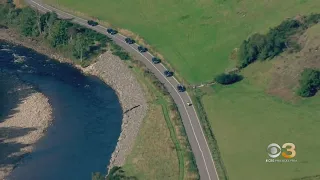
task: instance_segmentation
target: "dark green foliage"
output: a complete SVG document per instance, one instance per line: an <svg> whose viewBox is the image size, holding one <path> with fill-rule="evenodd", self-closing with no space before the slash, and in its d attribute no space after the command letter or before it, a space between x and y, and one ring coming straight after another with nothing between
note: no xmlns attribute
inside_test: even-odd
<svg viewBox="0 0 320 180"><path fill-rule="evenodd" d="M79 33L80 34L76 34L76 36L74 40L73 49L73 54L76 58L81 60L81 61L85 58L87 58L89 54L90 48L89 48L92 42L91 43L88 37L84 35Z"/></svg>
<svg viewBox="0 0 320 180"><path fill-rule="evenodd" d="M22 36L32 37L36 37L41 38L48 41L50 45L54 48L58 48L66 54L69 55L73 55L76 59L80 59L81 65L85 64L88 65L90 58L95 56L100 53L105 52L106 45L112 41L112 40L106 36L91 29L86 28L66 20L59 19L56 13L52 12L48 12L44 14L40 14L39 12L34 10L30 8L22 8L24 9L15 8L14 4L10 3L6 3L4 4L0 4L0 22L5 25L12 27L17 27L20 29ZM129 55L121 49L114 52L114 54L125 60L129 59Z"/></svg>
<svg viewBox="0 0 320 180"><path fill-rule="evenodd" d="M37 25L37 15L35 11L33 9L29 8L23 8L19 16L20 18L20 30L22 34L22 35L27 36L38 36L40 32L39 31Z"/></svg>
<svg viewBox="0 0 320 180"><path fill-rule="evenodd" d="M242 76L234 73L230 74L223 73L221 74L217 76L216 75L215 81L216 81L220 84L226 85L235 83L236 82L240 81L244 78Z"/></svg>
<svg viewBox="0 0 320 180"><path fill-rule="evenodd" d="M64 20L56 20L53 24L50 35L48 37L50 43L52 47L56 47L60 45L67 45L68 41L69 41L69 37L67 32L68 26L68 22Z"/></svg>
<svg viewBox="0 0 320 180"><path fill-rule="evenodd" d="M310 69L306 69L302 72L300 82L300 89L298 90L298 94L303 97L307 97L314 96L320 88L320 71L318 70Z"/></svg>
<svg viewBox="0 0 320 180"><path fill-rule="evenodd" d="M240 67L243 68L247 66L258 59L263 60L274 57L282 53L285 49L290 48L295 50L299 49L298 44L290 38L295 34L299 32L303 31L309 27L319 22L320 22L320 14L313 14L311 15L302 17L302 20L300 21L293 19L286 20L276 27L269 30L269 31L266 35L256 34L252 35L248 40L243 41L240 47L239 54Z"/></svg>
<svg viewBox="0 0 320 180"><path fill-rule="evenodd" d="M130 58L129 54L125 51L119 46L113 43L112 42L111 50L113 55L120 56L118 57L122 60L129 60Z"/></svg>
<svg viewBox="0 0 320 180"><path fill-rule="evenodd" d="M45 36L51 35L51 31L54 23L58 20L58 18L57 14L53 12L54 13L48 13L50 12L46 13L42 15L41 15L40 19L40 23L41 31L45 33Z"/></svg>
<svg viewBox="0 0 320 180"><path fill-rule="evenodd" d="M130 177L126 176L124 170L121 169L123 168L119 167L116 166L112 168L109 173L106 179L107 180L139 180L135 177L131 176Z"/></svg>
<svg viewBox="0 0 320 180"><path fill-rule="evenodd" d="M118 57L122 60L129 60L130 58L129 54L127 52L123 51L116 51L112 52L113 55L120 56Z"/></svg>
<svg viewBox="0 0 320 180"><path fill-rule="evenodd" d="M310 26L311 25L315 24L320 23L320 14L312 14L309 16L305 17L305 23Z"/></svg>

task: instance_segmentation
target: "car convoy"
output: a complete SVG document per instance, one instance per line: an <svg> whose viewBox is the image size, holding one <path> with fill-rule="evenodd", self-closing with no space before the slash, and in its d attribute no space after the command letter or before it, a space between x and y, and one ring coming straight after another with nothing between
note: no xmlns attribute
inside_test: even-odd
<svg viewBox="0 0 320 180"><path fill-rule="evenodd" d="M110 28L109 28L106 30L108 34L113 35L117 34L118 32L117 30ZM140 45L139 47L138 45L138 50L140 53L144 53L148 51L149 50L145 47ZM128 37L124 39L127 44L135 44L135 40L132 39ZM180 92L185 92L186 88L182 85L180 83L177 87L177 90ZM165 69L164 74L167 77L172 77L174 73L172 71L166 70ZM152 62L153 64L157 64L161 63L161 61L160 59L156 57L152 57ZM91 20L89 20L87 21L88 25L93 26L97 26L98 24L98 22ZM193 105L189 102L187 102L187 105L189 106Z"/></svg>

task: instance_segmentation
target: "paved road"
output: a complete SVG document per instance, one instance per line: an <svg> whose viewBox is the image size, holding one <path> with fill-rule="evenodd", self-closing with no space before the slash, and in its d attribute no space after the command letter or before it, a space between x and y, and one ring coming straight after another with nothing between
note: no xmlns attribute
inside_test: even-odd
<svg viewBox="0 0 320 180"><path fill-rule="evenodd" d="M163 72L167 69L161 64L153 64L151 61L153 55L148 52L144 53L141 53L137 50L138 44L128 45L123 39L127 38L119 33L115 35L110 35L106 33L106 27L99 25L94 27L88 26L87 22L88 21L84 19L65 12L45 4L40 1L29 0L25 0L28 4L42 12L55 11L61 18L70 19L74 22L92 29L97 31L108 36L113 39L113 41L126 50L138 60L142 61L155 75L165 86L168 90L177 105L182 118L191 147L194 154L197 166L199 170L201 180L219 180L213 160L198 117L196 112L193 106L189 106L185 103L192 102L190 97L187 92L178 92L176 88L179 83L175 77L170 77L168 78L163 75Z"/></svg>

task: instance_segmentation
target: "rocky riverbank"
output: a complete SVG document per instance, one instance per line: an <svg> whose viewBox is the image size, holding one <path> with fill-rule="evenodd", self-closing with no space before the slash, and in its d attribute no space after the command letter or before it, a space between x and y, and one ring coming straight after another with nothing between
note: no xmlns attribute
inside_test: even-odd
<svg viewBox="0 0 320 180"><path fill-rule="evenodd" d="M46 130L51 123L52 119L52 110L47 98L42 94L38 92L31 86L20 81L16 76L9 73L0 71L0 79L1 91L0 95L1 99L0 136L0 179L4 179L12 171L15 166L19 164L24 156L31 152L35 143L44 135Z"/></svg>
<svg viewBox="0 0 320 180"><path fill-rule="evenodd" d="M125 163L125 159L128 154L131 150L134 144L135 139L139 131L140 125L143 119L146 114L147 108L147 103L142 89L137 81L129 69L123 61L109 52L103 54L99 57L97 62L84 69L84 72L95 75L99 77L106 83L112 87L116 91L121 104L123 110L122 131L118 140L116 148L111 157L110 161L109 170L114 166L121 166Z"/></svg>
<svg viewBox="0 0 320 180"><path fill-rule="evenodd" d="M137 135L142 121L147 111L147 103L142 89L130 70L122 60L108 52L106 52L98 57L97 62L86 68L77 67L84 72L90 74L95 75L99 77L116 91L123 110L122 130L115 150L110 161L109 169L115 166L122 166L125 162L125 158L130 152L134 144L135 139ZM62 62L71 62L71 61L63 57L52 49L45 45L43 42L28 38L22 37L17 33L10 29L0 29L0 39L24 46L35 50L40 53L48 55L51 58L56 59Z"/></svg>

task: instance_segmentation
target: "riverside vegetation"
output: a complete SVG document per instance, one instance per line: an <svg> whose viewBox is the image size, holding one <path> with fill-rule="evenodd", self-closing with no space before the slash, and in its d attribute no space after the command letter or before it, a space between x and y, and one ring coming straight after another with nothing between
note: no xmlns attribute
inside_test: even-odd
<svg viewBox="0 0 320 180"><path fill-rule="evenodd" d="M153 91L158 93L157 98L151 100L156 108L151 112L145 124L153 123L155 126L162 125L160 129L158 128L157 134L162 138L151 136L155 132L150 132L150 128L146 124L142 129L143 133L138 138L144 138L147 136L152 138L147 138L148 146L155 149L146 148L145 153L150 154L150 157L158 157L157 160L153 158L143 160L138 166L131 158L139 156L139 151L134 150L147 145L138 143L137 147L133 149L134 152L130 155L131 159L124 167L115 167L111 169L107 179L141 179L157 177L168 177L168 179L176 179L176 177L182 180L185 177L191 179L198 179L197 170L190 147L188 144L182 123L177 110L164 88L141 63L132 60L127 62L140 78L142 83L146 83L147 91ZM130 60L131 58L128 54L106 37L89 29L79 26L68 21L59 19L55 13L50 13L42 14L29 8L18 9L11 3L1 4L1 23L18 30L24 36L33 38L43 40L53 48L70 58L76 63L86 66L94 62L96 56L106 50L111 50L114 55L118 56L123 60ZM149 166L146 164L151 163L157 164L160 162L166 162L166 168L158 172L150 173L156 165ZM158 154L154 154L156 149L161 150L168 151L162 160ZM100 173L94 173L92 179L104 179L105 177ZM156 119L161 115L165 117L159 123ZM153 146L149 145L157 141L160 143ZM169 149L165 146L163 144L170 145ZM31 19L25 17L35 17ZM165 137L161 137L164 132ZM161 169L162 165L157 168ZM105 47L103 43L107 44Z"/></svg>
<svg viewBox="0 0 320 180"><path fill-rule="evenodd" d="M110 38L100 33L71 22L67 20L59 19L56 13L52 12L41 14L39 12L28 7L18 8L10 1L9 2L0 5L0 17L1 15L0 23L4 25L18 29L22 36L41 39L45 40L51 47L59 51L76 63L80 64L83 66L88 66L93 58L99 54L107 50L107 46L108 44L113 54L119 56L122 60L127 60L130 56L121 48L112 42Z"/></svg>

